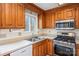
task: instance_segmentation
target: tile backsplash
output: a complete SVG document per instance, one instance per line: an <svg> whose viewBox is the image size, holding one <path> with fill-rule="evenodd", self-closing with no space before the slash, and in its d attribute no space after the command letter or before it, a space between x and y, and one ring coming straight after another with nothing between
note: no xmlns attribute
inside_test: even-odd
<svg viewBox="0 0 79 59"><path fill-rule="evenodd" d="M11 29L9 32L9 29L0 29L0 38L8 37L12 37L17 36L20 31L22 34L23 35L31 35L33 34L25 31L23 30L25 29Z"/></svg>
<svg viewBox="0 0 79 59"><path fill-rule="evenodd" d="M20 32L25 35L32 35L32 33L31 32L27 32L23 30L25 29L11 29L11 31L8 30L10 29L0 29L0 37L6 36L5 35L5 33L8 37L17 36L18 34L18 32ZM76 37L79 37L79 29L71 30L62 30L50 29L39 29L38 32L40 34L48 34L57 35L57 32L74 32L76 35ZM2 34L2 35L1 36L1 34Z"/></svg>
<svg viewBox="0 0 79 59"><path fill-rule="evenodd" d="M44 34L52 34L54 36L58 35L57 34L57 32L74 32L75 33L76 41L79 41L79 29L71 30L62 30L50 29L43 29L38 31L41 32Z"/></svg>
<svg viewBox="0 0 79 59"><path fill-rule="evenodd" d="M32 32L27 32L23 30L25 29L12 29L11 31L8 29L0 29L0 39L3 38L9 37L13 37L17 36L20 31L22 34L22 35L26 35L28 37L32 37ZM62 30L50 29L39 29L37 33L38 35L47 34L53 34L51 35L55 37L57 34L57 32L74 32L76 35L76 42L79 42L79 29L71 30Z"/></svg>

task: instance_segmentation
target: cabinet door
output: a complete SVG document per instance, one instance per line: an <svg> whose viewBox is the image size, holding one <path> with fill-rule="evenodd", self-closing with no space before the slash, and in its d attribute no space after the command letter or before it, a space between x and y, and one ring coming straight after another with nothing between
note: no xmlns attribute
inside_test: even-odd
<svg viewBox="0 0 79 59"><path fill-rule="evenodd" d="M48 52L48 55L52 56L53 54L53 45L52 40L48 39L48 44L47 42L48 49L47 47L48 51L47 49Z"/></svg>
<svg viewBox="0 0 79 59"><path fill-rule="evenodd" d="M76 24L76 28L79 29L79 7L77 7L76 10L76 16L75 20Z"/></svg>
<svg viewBox="0 0 79 59"><path fill-rule="evenodd" d="M16 28L16 24L17 16L17 4L16 3L12 3L12 27L15 28Z"/></svg>
<svg viewBox="0 0 79 59"><path fill-rule="evenodd" d="M51 26L53 28L55 28L55 13L52 13L52 17L51 21L52 19L51 23L52 21Z"/></svg>
<svg viewBox="0 0 79 59"><path fill-rule="evenodd" d="M59 11L55 12L55 20L63 20L63 10L57 10Z"/></svg>
<svg viewBox="0 0 79 59"><path fill-rule="evenodd" d="M64 12L64 19L74 19L75 17L75 8L71 8L69 9L65 9Z"/></svg>
<svg viewBox="0 0 79 59"><path fill-rule="evenodd" d="M17 13L16 26L18 28L24 28L25 26L25 22L24 19L25 21L24 13L24 9L23 5L21 5L17 4Z"/></svg>
<svg viewBox="0 0 79 59"><path fill-rule="evenodd" d="M41 29L42 27L42 15L40 15L42 14L38 15L38 28Z"/></svg>
<svg viewBox="0 0 79 59"><path fill-rule="evenodd" d="M46 56L47 54L47 40L48 39L44 40L43 44L42 48L43 46L43 55Z"/></svg>
<svg viewBox="0 0 79 59"><path fill-rule="evenodd" d="M32 45L33 46L32 55L35 56L39 56L39 48L38 44L40 43L37 43Z"/></svg>
<svg viewBox="0 0 79 59"><path fill-rule="evenodd" d="M42 42L39 42L35 44L33 44L33 56L45 56L47 51L46 52L46 48L44 48L48 46L46 45L45 41L40 41Z"/></svg>
<svg viewBox="0 0 79 59"><path fill-rule="evenodd" d="M79 44L76 44L76 55L79 56Z"/></svg>
<svg viewBox="0 0 79 59"><path fill-rule="evenodd" d="M41 14L39 14L38 17L38 25L39 29L44 28L45 28L45 18L43 13Z"/></svg>
<svg viewBox="0 0 79 59"><path fill-rule="evenodd" d="M0 28L2 28L2 5L0 3Z"/></svg>
<svg viewBox="0 0 79 59"><path fill-rule="evenodd" d="M43 49L42 51L42 45L37 46L39 47L39 51L38 49L39 53L39 57L40 56L44 55L42 53Z"/></svg>
<svg viewBox="0 0 79 59"><path fill-rule="evenodd" d="M52 28L52 14L50 13L46 13L45 17L46 23L46 28Z"/></svg>
<svg viewBox="0 0 79 59"><path fill-rule="evenodd" d="M11 16L13 16L11 14L12 10L11 12L12 8L12 5L7 3L3 4L2 5L2 23L3 27L7 28L11 28L12 26L12 20Z"/></svg>
<svg viewBox="0 0 79 59"><path fill-rule="evenodd" d="M49 19L49 15L47 14L45 14L46 26L46 28L49 28L49 21L50 23Z"/></svg>

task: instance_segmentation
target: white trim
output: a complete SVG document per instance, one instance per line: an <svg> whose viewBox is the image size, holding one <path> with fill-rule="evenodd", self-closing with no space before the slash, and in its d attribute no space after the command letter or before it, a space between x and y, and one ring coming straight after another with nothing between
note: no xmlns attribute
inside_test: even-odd
<svg viewBox="0 0 79 59"><path fill-rule="evenodd" d="M25 14L26 18L27 16L27 15L31 17L35 17L36 19L35 18L36 22L36 26L34 27L37 28L33 30L36 32L38 31L38 17L37 16L38 14L35 15L27 12ZM29 20L29 29L30 27L29 31L25 31L28 32L32 32L31 29L31 20Z"/></svg>

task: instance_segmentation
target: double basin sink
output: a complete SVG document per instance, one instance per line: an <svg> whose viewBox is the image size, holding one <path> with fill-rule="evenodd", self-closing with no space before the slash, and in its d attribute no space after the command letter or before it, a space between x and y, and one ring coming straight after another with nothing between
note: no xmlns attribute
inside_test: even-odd
<svg viewBox="0 0 79 59"><path fill-rule="evenodd" d="M30 39L27 40L33 42L34 42L46 39L46 38L50 38L51 39L56 38L51 35L51 36L42 35L44 36L37 36L33 37Z"/></svg>
<svg viewBox="0 0 79 59"><path fill-rule="evenodd" d="M30 38L32 39L28 39L28 41L34 42L44 39L43 37L37 36L35 37Z"/></svg>
<svg viewBox="0 0 79 59"><path fill-rule="evenodd" d="M40 40L38 37L34 37L30 39L27 40L33 42Z"/></svg>

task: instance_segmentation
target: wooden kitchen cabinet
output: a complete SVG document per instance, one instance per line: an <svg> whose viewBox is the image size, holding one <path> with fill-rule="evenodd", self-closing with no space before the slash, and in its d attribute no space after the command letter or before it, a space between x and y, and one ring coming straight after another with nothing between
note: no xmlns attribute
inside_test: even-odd
<svg viewBox="0 0 79 59"><path fill-rule="evenodd" d="M44 56L48 55L52 56L54 53L53 41L49 39L46 39L40 42L38 42L34 44L33 45L32 55L35 56Z"/></svg>
<svg viewBox="0 0 79 59"><path fill-rule="evenodd" d="M74 19L75 17L75 8L66 8L68 9L64 8L66 9L59 10L55 12L55 19L57 20L61 20Z"/></svg>
<svg viewBox="0 0 79 59"><path fill-rule="evenodd" d="M44 18L45 14L43 13L41 14L39 14L38 17L38 28L40 29L44 29L45 27L45 22L46 24L45 20L45 16Z"/></svg>
<svg viewBox="0 0 79 59"><path fill-rule="evenodd" d="M63 20L64 19L63 16L63 10L57 10L59 11L55 12L55 20Z"/></svg>
<svg viewBox="0 0 79 59"><path fill-rule="evenodd" d="M52 13L52 17L51 21L52 23L51 24L51 28L55 28L55 13Z"/></svg>
<svg viewBox="0 0 79 59"><path fill-rule="evenodd" d="M34 44L33 45L32 55L35 56L45 56L46 54L46 41L44 40L45 41L38 42Z"/></svg>
<svg viewBox="0 0 79 59"><path fill-rule="evenodd" d="M0 3L0 28L2 28L2 5Z"/></svg>
<svg viewBox="0 0 79 59"><path fill-rule="evenodd" d="M74 19L75 17L75 8L69 8L64 10L64 14L62 15L64 15L64 19L67 19L65 20L70 19Z"/></svg>
<svg viewBox="0 0 79 59"><path fill-rule="evenodd" d="M54 49L53 40L49 39L47 39L47 55L51 55L50 56L54 55Z"/></svg>
<svg viewBox="0 0 79 59"><path fill-rule="evenodd" d="M44 28L42 29L47 28L55 28L55 13L49 12L48 13L44 13L39 15L38 18L38 24L39 22L38 26L39 24L39 29Z"/></svg>
<svg viewBox="0 0 79 59"><path fill-rule="evenodd" d="M77 29L79 29L79 7L77 7L76 10L76 16L75 21L76 25L75 23Z"/></svg>
<svg viewBox="0 0 79 59"><path fill-rule="evenodd" d="M76 55L79 56L79 44L76 44Z"/></svg>
<svg viewBox="0 0 79 59"><path fill-rule="evenodd" d="M46 24L46 28L52 28L52 13L46 13L45 16Z"/></svg>
<svg viewBox="0 0 79 59"><path fill-rule="evenodd" d="M25 17L24 17L24 7L21 5L20 4L16 4L16 3L2 3L2 4L0 4L1 7L1 14L0 15L1 15L0 18L2 19L0 21L2 21L2 23L1 23L1 28L24 28L25 27L25 25L24 26L25 22L24 21L25 19L24 19ZM2 16L2 17L1 17Z"/></svg>
<svg viewBox="0 0 79 59"><path fill-rule="evenodd" d="M12 10L11 12L12 8L11 10L12 6L11 4L2 4L2 24L3 28L11 28L13 23L11 22L13 22L11 17L13 16L11 14Z"/></svg>
<svg viewBox="0 0 79 59"><path fill-rule="evenodd" d="M22 5L17 4L17 15L16 19L17 17L16 22L16 27L19 28L24 28L25 26L25 16L24 18L25 14L24 16L25 12L24 14L25 10L24 12L24 6Z"/></svg>

